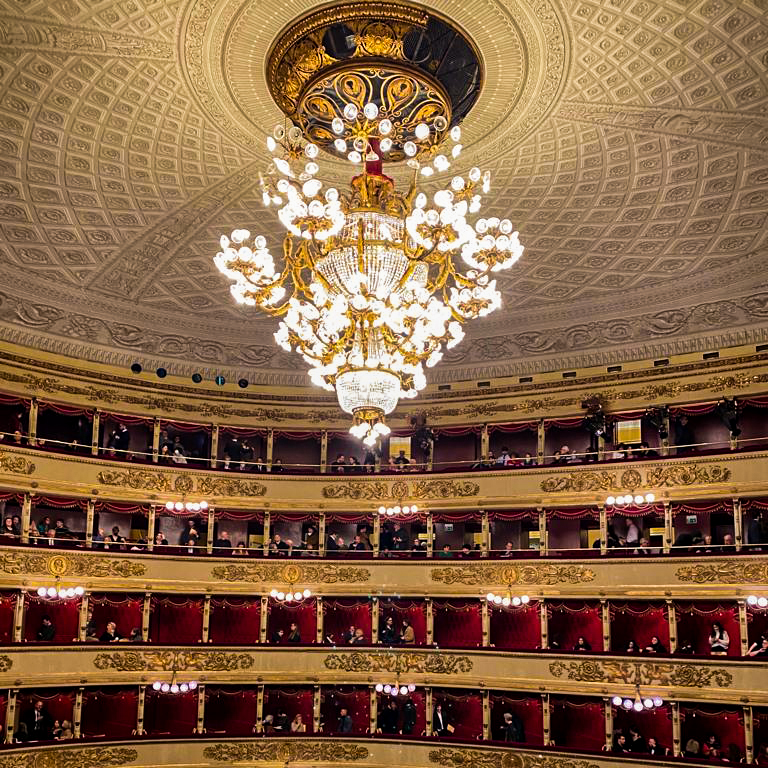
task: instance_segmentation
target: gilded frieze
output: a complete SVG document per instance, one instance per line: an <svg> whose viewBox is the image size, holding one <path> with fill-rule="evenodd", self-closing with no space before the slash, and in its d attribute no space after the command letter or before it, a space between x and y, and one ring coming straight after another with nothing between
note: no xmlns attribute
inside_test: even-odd
<svg viewBox="0 0 768 768"><path fill-rule="evenodd" d="M212 569L212 578L221 581L235 582L280 583L294 584L298 582L327 584L340 583L364 583L370 580L371 572L366 568L342 566L323 563L317 565L266 563L247 563L235 565L217 566Z"/></svg>
<svg viewBox="0 0 768 768"><path fill-rule="evenodd" d="M267 761L287 765L293 762L301 761L334 763L364 760L369 757L369 750L364 746L331 742L301 740L294 742L282 741L278 742L266 740L212 745L205 748L203 754L206 759L210 761L232 763L244 761Z"/></svg>
<svg viewBox="0 0 768 768"><path fill-rule="evenodd" d="M546 493L565 492L579 492L606 491L618 489L616 473L605 471L586 471L582 470L570 472L564 475L557 475L543 480L540 484L541 490Z"/></svg>
<svg viewBox="0 0 768 768"><path fill-rule="evenodd" d="M445 653L415 652L375 653L356 652L347 654L329 654L324 661L326 669L350 672L384 672L398 674L414 673L427 674L455 674L472 672L473 662L468 656Z"/></svg>
<svg viewBox="0 0 768 768"><path fill-rule="evenodd" d="M431 580L449 585L456 584L472 585L503 584L510 586L517 584L530 585L580 584L594 581L595 576L592 570L580 565L563 565L547 564L525 565L478 565L468 566L456 566L432 569L430 573Z"/></svg>
<svg viewBox="0 0 768 768"><path fill-rule="evenodd" d="M260 483L233 478L220 478L209 476L196 478L197 482L197 493L204 496L213 497L219 496L230 497L260 497L266 494L266 487Z"/></svg>
<svg viewBox="0 0 768 768"><path fill-rule="evenodd" d="M34 463L27 460L22 456L8 454L4 452L0 452L0 471L15 474L29 475L34 473L36 468Z"/></svg>
<svg viewBox="0 0 768 768"><path fill-rule="evenodd" d="M711 563L708 562L680 567L676 571L676 576L679 581L684 583L705 584L768 584L768 563L755 560L747 560L729 561L725 560Z"/></svg>
<svg viewBox="0 0 768 768"><path fill-rule="evenodd" d="M731 471L727 467L713 466L709 467L705 465L695 464L672 464L665 466L659 466L648 469L645 485L650 488L715 484L729 481L731 477Z"/></svg>
<svg viewBox="0 0 768 768"><path fill-rule="evenodd" d="M179 494L183 495L195 492L203 496L212 497L238 496L243 497L258 497L266 495L266 487L260 483L234 478L224 478L212 476L195 476L187 474L172 475L171 473L147 470L102 470L97 475L98 482L103 485L123 487L139 490Z"/></svg>
<svg viewBox="0 0 768 768"><path fill-rule="evenodd" d="M58 577L70 576L68 577L125 578L143 576L146 572L146 566L126 559L107 556L71 554L48 554L27 552L7 551L0 554L0 572L15 575L23 574L27 575L42 574Z"/></svg>
<svg viewBox="0 0 768 768"><path fill-rule="evenodd" d="M113 670L121 672L166 671L215 672L225 672L251 669L255 663L252 654L221 651L193 651L160 650L156 651L119 651L112 653L98 653L92 662L98 670Z"/></svg>
<svg viewBox="0 0 768 768"><path fill-rule="evenodd" d="M0 768L91 768L91 766L122 766L136 761L139 753L134 749L119 747L100 747L74 748L58 747L53 749L42 749L26 751L15 751L5 756L0 757Z"/></svg>
<svg viewBox="0 0 768 768"><path fill-rule="evenodd" d="M706 665L649 662L588 660L567 662L559 661L552 662L549 666L550 673L555 677L580 682L638 685L661 685L675 687L699 688L713 685L722 688L730 687L733 681L733 675L725 669Z"/></svg>
<svg viewBox="0 0 768 768"><path fill-rule="evenodd" d="M568 756L546 755L496 750L481 750L440 748L436 750L431 750L429 754L429 762L450 768L599 768L598 764Z"/></svg>
<svg viewBox="0 0 768 768"><path fill-rule="evenodd" d="M433 480L420 480L409 483L403 480L399 480L389 483L382 481L351 481L334 483L323 487L322 494L325 498L371 501L383 501L394 500L401 501L406 499L419 500L434 498L446 499L471 497L479 494L480 488L479 484L471 481L464 481L437 479Z"/></svg>

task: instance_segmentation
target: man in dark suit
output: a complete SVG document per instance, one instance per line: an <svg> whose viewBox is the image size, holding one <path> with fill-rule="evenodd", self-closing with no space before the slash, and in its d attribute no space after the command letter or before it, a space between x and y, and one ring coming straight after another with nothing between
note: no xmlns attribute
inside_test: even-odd
<svg viewBox="0 0 768 768"><path fill-rule="evenodd" d="M337 729L337 733L352 733L353 721L346 708L340 708L339 717Z"/></svg>
<svg viewBox="0 0 768 768"><path fill-rule="evenodd" d="M523 721L516 715L511 713L504 713L503 740L508 742L523 743L525 740Z"/></svg>
<svg viewBox="0 0 768 768"><path fill-rule="evenodd" d="M27 712L23 720L27 727L27 730L30 740L48 740L52 739L52 735L53 720L45 708L44 709L43 701L39 700L35 702L33 709Z"/></svg>
<svg viewBox="0 0 768 768"><path fill-rule="evenodd" d="M339 545L337 539L337 533L331 533L327 539L326 550L330 552L331 551L339 551Z"/></svg>
<svg viewBox="0 0 768 768"><path fill-rule="evenodd" d="M398 733L398 727L399 713L395 701L390 699L382 710L379 717L379 730L384 734L394 734Z"/></svg>
<svg viewBox="0 0 768 768"><path fill-rule="evenodd" d="M434 736L445 736L449 734L447 719L443 713L441 704L437 704L434 709L433 717L432 730Z"/></svg>
<svg viewBox="0 0 768 768"><path fill-rule="evenodd" d="M49 642L54 640L56 632L55 628L49 616L45 615L41 619L41 624L36 634L36 639L39 641L45 641Z"/></svg>

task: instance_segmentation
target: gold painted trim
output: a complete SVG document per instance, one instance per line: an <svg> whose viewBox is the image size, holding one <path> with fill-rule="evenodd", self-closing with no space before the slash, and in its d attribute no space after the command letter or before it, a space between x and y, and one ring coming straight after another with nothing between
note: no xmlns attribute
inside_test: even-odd
<svg viewBox="0 0 768 768"><path fill-rule="evenodd" d="M554 661L548 667L553 677L558 678L565 676L568 680L581 682L652 686L660 686L701 688L709 686L727 688L733 684L733 675L722 668L700 665L694 663L658 662L645 659L641 661L603 661L599 660L579 661Z"/></svg>

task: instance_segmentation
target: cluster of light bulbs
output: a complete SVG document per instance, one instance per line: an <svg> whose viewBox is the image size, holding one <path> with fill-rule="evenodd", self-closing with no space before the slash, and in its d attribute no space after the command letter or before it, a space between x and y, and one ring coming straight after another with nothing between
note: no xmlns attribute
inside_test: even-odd
<svg viewBox="0 0 768 768"><path fill-rule="evenodd" d="M384 516L390 517L399 515L400 514L416 514L419 510L419 506L415 505L406 505L402 506L396 505L393 507L380 506L378 509L378 514Z"/></svg>
<svg viewBox="0 0 768 768"><path fill-rule="evenodd" d="M209 505L207 501L194 502L168 501L165 505L166 510L170 512L176 511L179 512L185 511L192 512L204 511L208 509Z"/></svg>
<svg viewBox="0 0 768 768"><path fill-rule="evenodd" d="M485 596L488 603L498 606L507 607L511 605L515 607L526 605L531 601L529 595L515 596L508 594L503 596L490 592Z"/></svg>
<svg viewBox="0 0 768 768"><path fill-rule="evenodd" d="M630 493L631 494L621 495L616 497L612 496L608 496L605 501L605 504L609 506L621 506L634 505L639 506L645 504L649 504L655 502L655 496L653 493L639 494L634 495Z"/></svg>
<svg viewBox="0 0 768 768"><path fill-rule="evenodd" d="M49 587L41 586L36 590L38 597L45 598L71 599L76 597L80 597L86 592L82 586L64 588L62 587Z"/></svg>
<svg viewBox="0 0 768 768"><path fill-rule="evenodd" d="M413 684L386 684L378 683L375 687L376 692L394 696L402 695L404 696L415 691L417 687Z"/></svg>
<svg viewBox="0 0 768 768"><path fill-rule="evenodd" d="M768 599L764 596L759 596L751 595L747 597L747 604L751 606L760 608L764 608L768 607Z"/></svg>
<svg viewBox="0 0 768 768"><path fill-rule="evenodd" d="M193 681L178 683L174 681L170 683L162 681L155 681L152 686L153 690L165 693L169 693L173 694L184 693L195 690L198 686L197 682Z"/></svg>
<svg viewBox="0 0 768 768"><path fill-rule="evenodd" d="M391 430L382 420L375 421L361 420L357 423L350 427L349 432L355 437L362 440L364 444L371 447L375 445L380 438L383 438L390 434Z"/></svg>
<svg viewBox="0 0 768 768"><path fill-rule="evenodd" d="M613 705L617 707L622 707L627 710L632 710L639 712L644 710L657 708L662 706L664 702L660 696L640 698L639 692L634 699L630 698L623 698L617 695L612 698Z"/></svg>
<svg viewBox="0 0 768 768"><path fill-rule="evenodd" d="M290 587L284 591L276 589L272 589L270 593L270 597L280 602L284 602L288 603L295 602L299 602L312 596L311 590L305 589L302 591L294 590Z"/></svg>

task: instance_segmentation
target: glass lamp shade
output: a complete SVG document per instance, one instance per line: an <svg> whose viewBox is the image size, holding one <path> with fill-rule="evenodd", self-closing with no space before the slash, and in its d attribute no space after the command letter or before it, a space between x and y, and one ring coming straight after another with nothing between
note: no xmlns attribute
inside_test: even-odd
<svg viewBox="0 0 768 768"><path fill-rule="evenodd" d="M362 409L375 409L387 414L391 413L397 405L400 391L400 380L394 374L379 370L359 369L344 372L338 375L335 383L339 404L343 411L350 414Z"/></svg>

